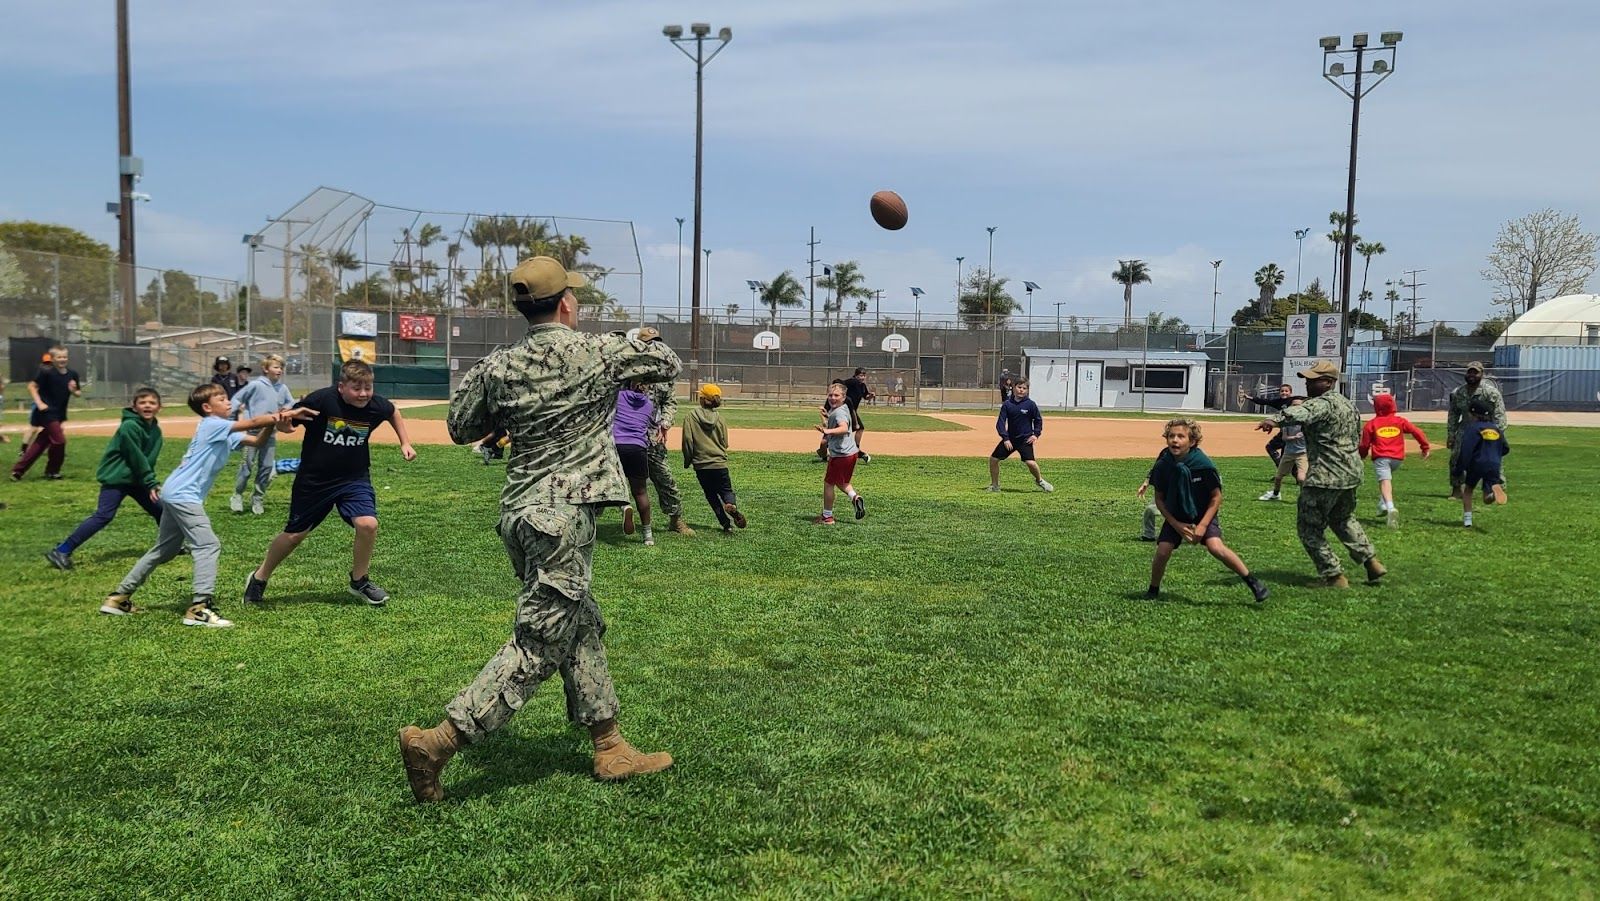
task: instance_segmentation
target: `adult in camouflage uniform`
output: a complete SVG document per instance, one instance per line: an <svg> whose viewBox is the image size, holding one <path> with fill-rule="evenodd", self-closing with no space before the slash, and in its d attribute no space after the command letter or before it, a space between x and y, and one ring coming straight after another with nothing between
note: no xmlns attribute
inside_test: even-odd
<svg viewBox="0 0 1600 901"><path fill-rule="evenodd" d="M1468 364L1465 374L1465 384L1453 390L1448 397L1447 408L1447 447L1449 451L1449 470L1452 498L1460 498L1462 489L1462 477L1456 473L1460 450L1459 438L1464 424L1470 424L1476 420L1469 410L1473 400L1480 400L1490 406L1498 429L1503 431L1507 425L1504 401L1501 392L1492 385L1483 383L1484 368L1482 363L1474 361Z"/></svg>
<svg viewBox="0 0 1600 901"><path fill-rule="evenodd" d="M595 748L594 775L608 781L666 769L673 761L667 753L642 754L621 737L616 724L618 708L602 640L606 625L590 590L596 512L600 507L625 504L629 496L611 440L611 417L622 384L672 380L680 370L679 358L662 343L630 340L621 335L587 335L576 331L577 301L571 290L586 283L550 257L534 257L519 264L510 277L518 308L531 324L519 343L495 351L467 372L451 401L447 424L452 440L464 445L503 425L513 439L498 529L521 585L512 637L445 709L446 718L430 730L409 726L399 732L401 754L412 790L419 803L442 798L439 775L453 753L502 727L547 678L559 672L567 687L571 716L589 730Z"/></svg>
<svg viewBox="0 0 1600 901"><path fill-rule="evenodd" d="M1358 490L1364 473L1358 450L1361 422L1354 405L1334 388L1341 375L1335 364L1321 360L1297 374L1306 381L1308 400L1301 405L1285 407L1275 418L1264 420L1257 427L1268 432L1287 423L1303 425L1307 445L1308 471L1298 499L1297 531L1325 586L1343 588L1350 586L1339 561L1324 533L1331 528L1355 561L1364 565L1369 582L1376 582L1386 573L1369 538L1355 516Z"/></svg>
<svg viewBox="0 0 1600 901"><path fill-rule="evenodd" d="M671 467L668 463L666 436L674 421L676 412L675 382L668 380L649 384L646 389L654 405L655 419L649 438L646 455L650 481L655 485L660 509L669 516L669 530L691 537L695 532L683 519L681 499ZM645 326L637 334L639 341L661 343L661 336L656 328Z"/></svg>

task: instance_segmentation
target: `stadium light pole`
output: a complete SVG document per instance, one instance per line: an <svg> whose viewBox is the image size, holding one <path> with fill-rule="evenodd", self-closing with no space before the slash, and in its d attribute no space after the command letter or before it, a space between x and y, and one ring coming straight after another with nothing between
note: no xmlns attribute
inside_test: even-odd
<svg viewBox="0 0 1600 901"><path fill-rule="evenodd" d="M683 269L683 247L682 238L685 219L681 217L675 217L678 226L677 253L678 272L677 277L677 319L681 322L682 314L683 285L682 281Z"/></svg>
<svg viewBox="0 0 1600 901"><path fill-rule="evenodd" d="M962 287L962 264L964 260L964 256L956 256L957 268L956 291L956 307L958 314Z"/></svg>
<svg viewBox="0 0 1600 901"><path fill-rule="evenodd" d="M119 162L119 286L121 295L120 338L124 344L135 344L135 272L134 187L142 172L142 161L132 155L130 65L128 0L116 0L116 47Z"/></svg>
<svg viewBox="0 0 1600 901"><path fill-rule="evenodd" d="M690 36L685 38L683 26L677 25L665 25L662 30L663 35L695 64L696 111L695 118L695 168L693 224L693 284L691 296L691 342L689 367L689 388L691 395L698 390L700 353L700 313L701 309L700 276L700 253L702 249L703 219L702 199L703 193L703 74L705 66L721 52L732 39L732 29L727 27L720 28L716 39L721 42L707 55L705 51L705 43L711 29L708 23L693 23L689 26ZM694 49L692 54L686 45L692 45Z"/></svg>
<svg viewBox="0 0 1600 901"><path fill-rule="evenodd" d="M244 347L246 359L250 358L253 344L252 335L252 319L253 295L255 287L255 264L256 256L261 250L261 234L247 234L242 237L242 243L247 244L247 277L245 303L245 340Z"/></svg>
<svg viewBox="0 0 1600 901"><path fill-rule="evenodd" d="M1214 270L1213 293L1213 305L1210 331L1214 334L1216 330L1216 320L1218 293L1218 280L1220 268L1223 260L1212 260L1211 264Z"/></svg>
<svg viewBox="0 0 1600 901"><path fill-rule="evenodd" d="M988 258L986 280L986 316L992 318L993 284L994 284L992 266L994 232L998 227L986 227L989 236L988 245Z"/></svg>
<svg viewBox="0 0 1600 901"><path fill-rule="evenodd" d="M1397 47L1403 36L1400 31L1387 31L1380 34L1382 47L1369 49L1369 36L1365 32L1353 34L1350 49L1341 49L1341 37L1329 36L1319 39L1319 45L1324 53L1323 77L1352 100L1352 108L1346 205L1339 292L1341 334L1340 362L1342 371L1347 367L1350 340L1353 336L1349 305L1353 268L1352 260L1355 219L1355 200L1361 99L1393 72ZM1363 75L1375 76L1370 83L1363 87ZM1354 79L1349 88L1343 83L1346 77ZM1353 65L1348 68L1345 61L1353 56Z"/></svg>
<svg viewBox="0 0 1600 901"><path fill-rule="evenodd" d="M1029 330L1031 331L1033 323L1032 296L1033 291L1040 290L1040 286L1035 282L1024 280L1024 286L1027 294L1028 306Z"/></svg>
<svg viewBox="0 0 1600 901"><path fill-rule="evenodd" d="M1294 230L1297 241L1297 263L1296 302L1296 313L1299 313L1299 295L1302 289L1301 280L1303 249L1303 241L1310 232L1312 230L1308 227Z"/></svg>

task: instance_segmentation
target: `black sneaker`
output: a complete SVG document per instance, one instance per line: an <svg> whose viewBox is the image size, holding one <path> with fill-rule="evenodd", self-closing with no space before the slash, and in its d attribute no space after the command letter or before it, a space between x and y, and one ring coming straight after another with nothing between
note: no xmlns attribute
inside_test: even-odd
<svg viewBox="0 0 1600 901"><path fill-rule="evenodd" d="M69 554L63 553L57 549L50 549L44 555L51 565L62 571L71 571L74 567Z"/></svg>
<svg viewBox="0 0 1600 901"><path fill-rule="evenodd" d="M1245 582L1250 589L1257 604L1262 603L1267 600L1270 594L1268 587L1257 578L1252 575L1244 578Z"/></svg>
<svg viewBox="0 0 1600 901"><path fill-rule="evenodd" d="M1150 586L1144 594L1143 597L1148 600L1154 600L1158 598L1160 593L1159 587L1155 586Z"/></svg>
<svg viewBox="0 0 1600 901"><path fill-rule="evenodd" d="M350 580L348 589L351 594L366 601L370 606L383 606L389 598L389 594L366 577L359 580Z"/></svg>
<svg viewBox="0 0 1600 901"><path fill-rule="evenodd" d="M863 451L859 454L860 458L860 462L864 463L871 463L871 455Z"/></svg>
<svg viewBox="0 0 1600 901"><path fill-rule="evenodd" d="M55 481L64 479L64 476L60 473L46 473L44 476L45 479Z"/></svg>
<svg viewBox="0 0 1600 901"><path fill-rule="evenodd" d="M852 500L852 504L854 511L855 518L858 520L863 519L866 515L866 508L863 496L858 493Z"/></svg>
<svg viewBox="0 0 1600 901"><path fill-rule="evenodd" d="M253 572L249 575L243 597L244 602L258 604L264 602L264 595L267 585L267 581L256 578Z"/></svg>

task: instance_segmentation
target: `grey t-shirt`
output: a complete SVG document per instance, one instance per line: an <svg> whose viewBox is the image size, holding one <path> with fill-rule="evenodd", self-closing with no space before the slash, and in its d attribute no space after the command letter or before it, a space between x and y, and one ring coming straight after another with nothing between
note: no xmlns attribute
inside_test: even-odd
<svg viewBox="0 0 1600 901"><path fill-rule="evenodd" d="M1284 452L1290 455L1301 455L1307 453L1307 449L1303 426L1299 424L1285 423L1281 428L1281 433L1285 443Z"/></svg>
<svg viewBox="0 0 1600 901"><path fill-rule="evenodd" d="M838 434L831 434L827 436L829 457L842 457L857 453L858 449L849 427L851 423L850 412L847 405L842 404L828 412L827 428L834 429L844 426L845 432Z"/></svg>

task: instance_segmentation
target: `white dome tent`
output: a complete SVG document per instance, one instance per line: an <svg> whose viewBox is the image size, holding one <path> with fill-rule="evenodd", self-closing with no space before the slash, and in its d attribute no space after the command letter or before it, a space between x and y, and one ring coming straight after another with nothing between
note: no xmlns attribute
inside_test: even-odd
<svg viewBox="0 0 1600 901"><path fill-rule="evenodd" d="M1509 324L1493 347L1540 345L1600 345L1600 294L1574 294L1554 298L1536 306Z"/></svg>

